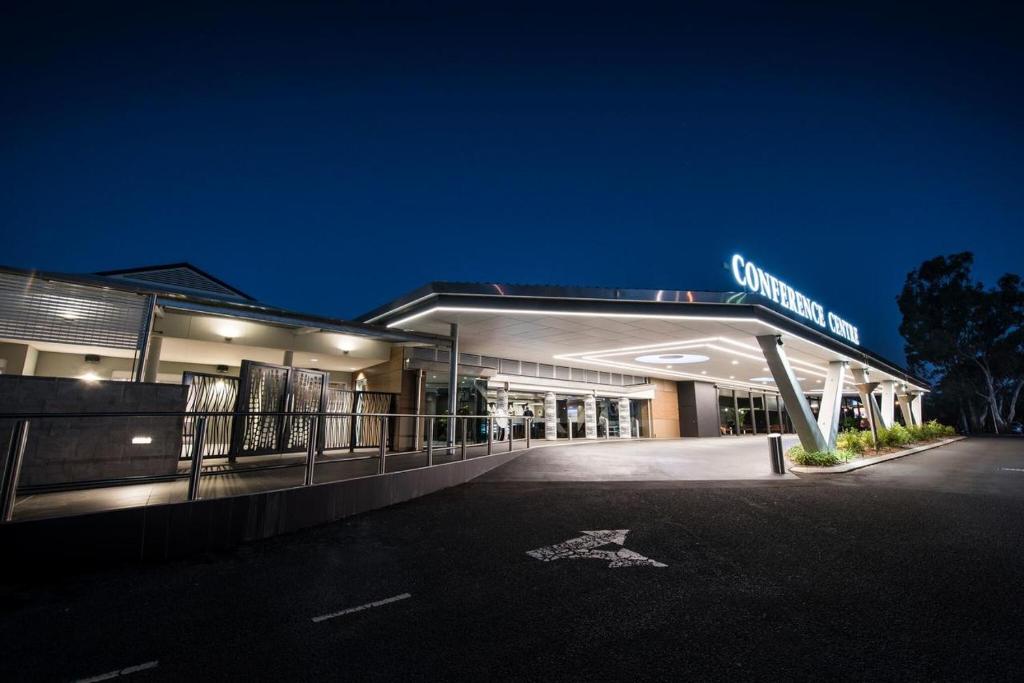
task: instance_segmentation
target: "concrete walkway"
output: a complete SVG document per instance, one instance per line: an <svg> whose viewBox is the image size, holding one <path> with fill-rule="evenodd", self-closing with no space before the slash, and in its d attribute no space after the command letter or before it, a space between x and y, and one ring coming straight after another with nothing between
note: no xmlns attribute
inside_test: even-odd
<svg viewBox="0 0 1024 683"><path fill-rule="evenodd" d="M642 441L614 440L548 448L532 451L476 480L483 481L641 481L796 479L794 475L774 475L770 470L767 436L720 437ZM799 442L796 435L784 435L783 444L786 449Z"/></svg>

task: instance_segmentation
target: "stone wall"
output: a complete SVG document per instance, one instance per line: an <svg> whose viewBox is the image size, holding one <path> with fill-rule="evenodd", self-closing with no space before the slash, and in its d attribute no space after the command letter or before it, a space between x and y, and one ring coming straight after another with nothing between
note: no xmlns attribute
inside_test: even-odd
<svg viewBox="0 0 1024 683"><path fill-rule="evenodd" d="M109 417L34 419L30 422L29 436L19 483L23 486L47 485L145 475L175 474L182 444L182 420L181 416L150 418L143 417L125 418ZM92 382L74 379L3 375L0 379L0 413L155 412L180 412L185 410L187 386L99 381ZM9 442L12 420L0 418L0 440L5 446ZM135 437L149 437L151 443L132 443Z"/></svg>

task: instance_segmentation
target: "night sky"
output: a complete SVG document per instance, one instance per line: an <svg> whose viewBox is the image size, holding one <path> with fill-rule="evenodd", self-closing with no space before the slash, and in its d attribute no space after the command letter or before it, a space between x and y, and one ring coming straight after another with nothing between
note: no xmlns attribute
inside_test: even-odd
<svg viewBox="0 0 1024 683"><path fill-rule="evenodd" d="M270 304L342 317L355 316L432 279L720 290L736 289L722 263L737 250L859 326L864 346L902 361L895 297L908 270L932 255L974 250L977 274L991 283L1004 271L1024 272L1021 10L977 3L822 7L830 2L681 4L672 10L630 2L577 4L377 3L261 3L191 10L180 4L29 3L0 15L0 213L3 264L75 273L188 260Z"/></svg>

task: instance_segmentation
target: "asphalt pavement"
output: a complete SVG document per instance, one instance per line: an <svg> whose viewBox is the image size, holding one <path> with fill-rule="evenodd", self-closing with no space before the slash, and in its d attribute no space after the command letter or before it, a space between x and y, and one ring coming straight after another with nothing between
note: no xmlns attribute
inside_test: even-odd
<svg viewBox="0 0 1024 683"><path fill-rule="evenodd" d="M78 576L66 566L56 574L6 583L2 589L0 680L204 680L587 679L707 679L1010 680L1021 678L1024 595L1024 439L971 439L849 474L773 480L683 481L478 481L356 518L218 554L165 564L120 567Z"/></svg>

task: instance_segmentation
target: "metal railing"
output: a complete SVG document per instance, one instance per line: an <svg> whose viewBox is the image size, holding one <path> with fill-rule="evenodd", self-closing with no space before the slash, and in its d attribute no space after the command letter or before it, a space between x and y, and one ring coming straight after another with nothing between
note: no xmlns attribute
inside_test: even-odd
<svg viewBox="0 0 1024 683"><path fill-rule="evenodd" d="M0 521L11 521L18 492L54 492L72 490L91 490L123 485L169 483L187 479L186 501L201 499L201 483L211 476L242 475L271 470L304 467L302 486L313 486L318 465L378 459L375 472L326 479L322 483L387 473L392 458L402 457L403 461L394 472L435 466L468 458L470 449L480 450L473 457L494 454L496 447L513 451L517 441L527 449L531 446L533 418L524 416L464 415L417 415L390 413L262 412L192 411L188 412L112 412L0 414L0 424L12 423L6 456L0 476ZM159 418L192 421L192 440L188 445L191 461L187 472L128 475L19 487L27 450L35 435L33 425L41 425L34 451L39 451L54 423L76 422L75 428L67 431L78 439L87 430L77 421L105 420L93 426L97 430L109 430L110 420L143 420ZM304 458L296 462L274 462L266 464L238 464L214 470L204 462L204 444L209 422L226 418L244 418L253 416L278 416L304 422L308 428ZM346 417L379 421L380 443L366 454L352 454L351 449L325 449L321 438L326 420ZM292 448L270 456L285 458L297 456ZM264 492L296 487L289 485L253 490ZM176 450L174 462L181 450L180 442L165 446ZM345 455L341 457L326 457L330 450ZM412 461L406 456L421 456L422 462ZM251 459L265 460L267 455Z"/></svg>

